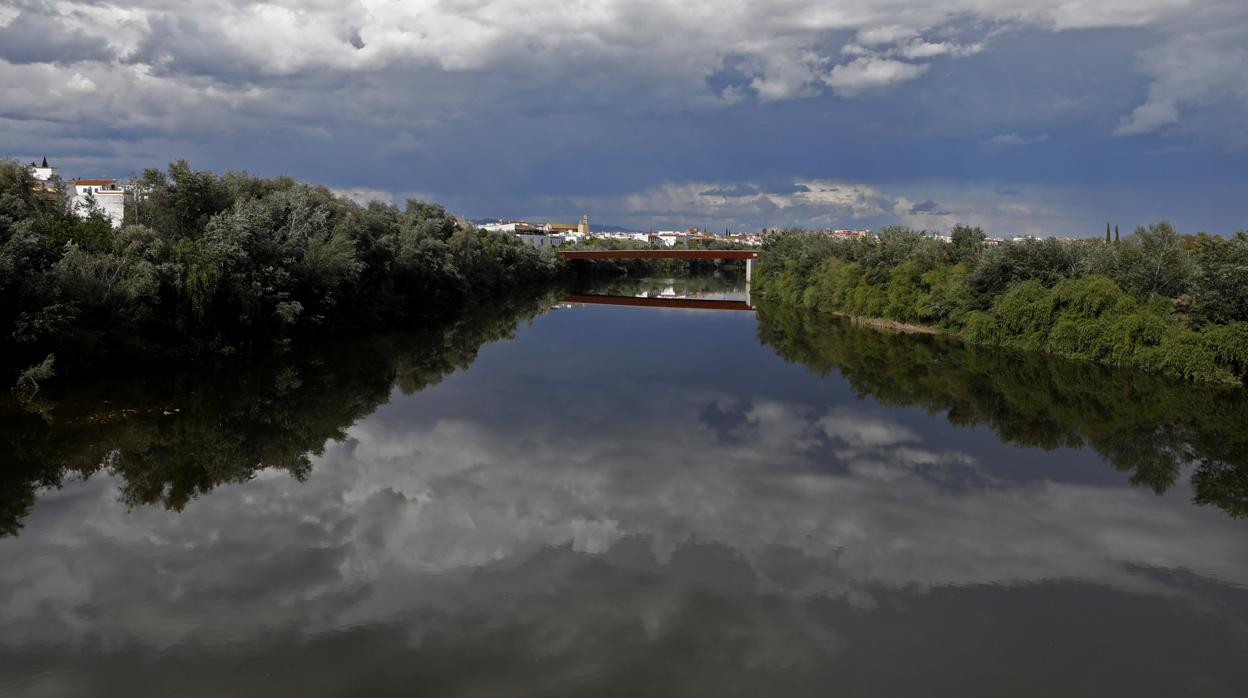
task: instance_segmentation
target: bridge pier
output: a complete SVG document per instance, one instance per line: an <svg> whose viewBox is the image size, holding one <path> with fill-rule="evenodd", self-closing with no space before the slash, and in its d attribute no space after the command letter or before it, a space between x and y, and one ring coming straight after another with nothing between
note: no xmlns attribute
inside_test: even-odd
<svg viewBox="0 0 1248 698"><path fill-rule="evenodd" d="M752 274L753 258L747 258L746 263L745 278L746 282L745 297L745 302L748 306L752 306L751 297L751 284Z"/></svg>

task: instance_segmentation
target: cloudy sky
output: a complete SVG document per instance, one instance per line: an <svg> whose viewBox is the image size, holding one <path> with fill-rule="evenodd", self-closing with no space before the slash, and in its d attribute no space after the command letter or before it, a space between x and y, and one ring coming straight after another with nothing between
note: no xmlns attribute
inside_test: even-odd
<svg viewBox="0 0 1248 698"><path fill-rule="evenodd" d="M1248 226L1248 5L1239 0L949 0L940 4L917 0L495 0L321 0L242 2L0 0L0 153L25 159L47 156L69 176L118 176L185 157L196 167L291 175L364 197L434 199L469 217L567 218L587 212L598 222L639 227L683 225L741 229L786 225L876 226L893 221L933 229L968 221L996 232L1097 233L1108 219L1124 227L1168 217L1185 230L1234 231Z"/></svg>

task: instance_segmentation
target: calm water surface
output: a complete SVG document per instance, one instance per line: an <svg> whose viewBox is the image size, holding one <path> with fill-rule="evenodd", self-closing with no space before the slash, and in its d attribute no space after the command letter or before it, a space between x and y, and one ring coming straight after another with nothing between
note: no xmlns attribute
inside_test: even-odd
<svg viewBox="0 0 1248 698"><path fill-rule="evenodd" d="M312 348L249 366L45 391L36 405L2 414L8 457L0 494L0 696L253 696L780 695L1243 696L1248 689L1248 547L1245 409L1243 396L1078 365L974 351L932 338L889 335L793 315L582 306L560 307L556 296L475 315L448 328ZM662 282L622 292L661 294Z"/></svg>

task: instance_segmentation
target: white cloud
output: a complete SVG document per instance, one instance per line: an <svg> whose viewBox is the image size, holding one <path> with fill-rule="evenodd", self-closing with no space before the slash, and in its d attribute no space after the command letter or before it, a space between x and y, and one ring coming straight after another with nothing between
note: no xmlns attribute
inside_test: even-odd
<svg viewBox="0 0 1248 698"><path fill-rule="evenodd" d="M1232 104L1240 114L1248 111L1248 50L1243 27L1179 35L1145 51L1141 60L1141 69L1152 77L1147 99L1121 120L1115 133L1122 136L1149 133L1180 121L1181 107L1221 102Z"/></svg>
<svg viewBox="0 0 1248 698"><path fill-rule="evenodd" d="M621 196L577 197L572 202L577 209L600 211L603 216L623 219L642 228L680 226L710 219L737 229L794 224L799 225L822 226L892 215L898 201L872 185L831 180L797 180L788 186L779 188L747 183L726 184L701 181L665 184Z"/></svg>
<svg viewBox="0 0 1248 698"><path fill-rule="evenodd" d="M980 142L985 145L996 146L1016 146L1037 144L1048 140L1048 134L1038 134L1029 136L1016 133L1006 133L995 135Z"/></svg>
<svg viewBox="0 0 1248 698"><path fill-rule="evenodd" d="M80 91L93 91L96 87L95 82L79 73L75 73L73 77L67 83L69 88Z"/></svg>
<svg viewBox="0 0 1248 698"><path fill-rule="evenodd" d="M916 229L947 230L957 224L977 225L994 235L1030 234L1034 235L1081 234L1087 221L1093 220L1100 202L1068 190L1053 190L1033 185L1024 193L993 182L928 181L905 184L877 184L826 179L797 179L786 185L751 182L690 182L668 183L632 193L551 201L549 211L565 205L569 211L593 210L599 220L632 225L638 229L682 227L708 221L737 230L792 226L812 228L873 227L899 223Z"/></svg>
<svg viewBox="0 0 1248 698"><path fill-rule="evenodd" d="M897 49L896 54L908 59L924 59L947 55L959 57L973 55L983 50L984 45L980 43L965 45L952 42L933 42L916 39Z"/></svg>
<svg viewBox="0 0 1248 698"><path fill-rule="evenodd" d="M855 0L832 7L811 1L717 4L658 1L640 7L627 0L595 0L571 5L550 0L503 0L487 3L397 3L384 0L350 0L338 3L277 2L171 6L157 0L139 0L122 8L67 0L48 13L69 30L103 40L137 70L159 75L193 75L230 81L261 81L319 73L366 73L397 68L461 73L486 70L513 71L531 81L548 74L554 83L575 76L578 70L602 65L623 85L649 84L663 94L675 88L707 94L703 79L730 55L745 56L758 68L752 87L764 101L809 96L821 75L833 85L891 84L886 75L915 77L921 69L884 62L851 64L830 75L818 72L828 36L833 32L856 31L849 53L865 50L911 59L970 55L984 49L982 42L961 43L931 37L960 17L995 27L1010 25L1063 29L1164 24L1194 14L1184 0L1114 1L1088 6L1056 0L1013 0L1003 3L963 0L937 6L905 0L883 3ZM11 23L18 16L9 10L5 15Z"/></svg>
<svg viewBox="0 0 1248 698"><path fill-rule="evenodd" d="M384 203L395 203L395 195L391 192L381 189L362 187L351 187L349 188L334 188L332 190L335 195L345 197L361 205L366 205L372 202L376 201Z"/></svg>
<svg viewBox="0 0 1248 698"><path fill-rule="evenodd" d="M924 64L914 64L892 59L862 56L849 63L835 66L824 78L824 82L840 95L851 96L867 91L885 87L915 79L924 73L929 67Z"/></svg>
<svg viewBox="0 0 1248 698"><path fill-rule="evenodd" d="M914 37L917 33L914 28L895 24L869 27L858 31L856 38L858 43L865 46L873 46L896 43Z"/></svg>

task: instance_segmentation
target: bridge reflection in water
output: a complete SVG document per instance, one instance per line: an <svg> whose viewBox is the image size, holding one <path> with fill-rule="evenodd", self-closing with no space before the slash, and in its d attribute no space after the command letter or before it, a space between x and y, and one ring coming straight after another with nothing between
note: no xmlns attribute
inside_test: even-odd
<svg viewBox="0 0 1248 698"><path fill-rule="evenodd" d="M709 299L617 296L613 295L585 294L569 294L563 298L563 302L586 304L688 309L709 310L754 311L753 307L747 301Z"/></svg>
<svg viewBox="0 0 1248 698"><path fill-rule="evenodd" d="M752 267L759 254L757 250L665 249L645 249L641 250L574 250L560 251L560 255L567 259L578 260L635 259L711 259L742 260L746 261L746 301L675 298L651 298L607 295L573 294L565 297L563 302L588 304L714 310L754 311L750 301L749 288L752 278Z"/></svg>

